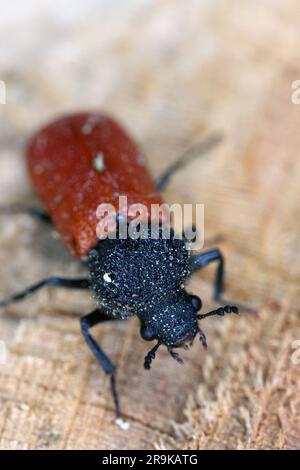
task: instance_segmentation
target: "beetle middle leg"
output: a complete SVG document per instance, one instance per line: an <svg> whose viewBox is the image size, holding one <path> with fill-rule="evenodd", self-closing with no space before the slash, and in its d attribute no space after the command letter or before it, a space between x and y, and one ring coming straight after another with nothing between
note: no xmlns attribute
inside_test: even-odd
<svg viewBox="0 0 300 470"><path fill-rule="evenodd" d="M90 289L90 281L86 278L82 278L72 279L56 277L49 277L51 278L44 279L30 286L23 290L11 295L0 301L0 307L3 307L12 303L17 302L29 297L37 291L42 288L48 286L53 286L65 288L78 289Z"/></svg>
<svg viewBox="0 0 300 470"><path fill-rule="evenodd" d="M94 354L98 362L106 374L108 374L110 377L111 392L113 397L115 408L116 418L120 417L121 413L119 401L119 398L116 387L115 374L115 368L108 357L104 352L99 345L95 340L91 334L89 330L94 326L100 323L116 319L111 318L107 316L100 310L96 309L90 313L82 317L81 317L80 321L82 333L87 343L91 350Z"/></svg>
<svg viewBox="0 0 300 470"><path fill-rule="evenodd" d="M224 284L225 270L225 263L224 258L221 252L218 248L215 248L199 254L192 257L192 272L196 272L196 271L206 267L211 263L214 262L218 263L216 273L215 279L214 296L213 295L214 300L220 304L231 303L223 299ZM236 308L252 313L256 313L256 310L254 308L238 303ZM218 315L221 313L217 313Z"/></svg>
<svg viewBox="0 0 300 470"><path fill-rule="evenodd" d="M3 214L25 214L30 216L36 219L46 223L52 224L52 221L48 213L43 209L42 208L26 206L22 204L11 204L13 205L5 206L0 206L0 213Z"/></svg>
<svg viewBox="0 0 300 470"><path fill-rule="evenodd" d="M192 258L192 271L194 272L207 266L212 262L216 262L218 263L215 280L214 296L214 300L218 302L222 302L222 296L224 288L224 278L225 266L224 258L222 254L219 249L214 249L201 253L193 257Z"/></svg>

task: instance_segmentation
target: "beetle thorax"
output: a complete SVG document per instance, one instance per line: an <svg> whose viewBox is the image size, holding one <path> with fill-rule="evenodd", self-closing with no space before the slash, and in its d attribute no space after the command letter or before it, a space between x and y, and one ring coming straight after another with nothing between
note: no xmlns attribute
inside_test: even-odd
<svg viewBox="0 0 300 470"><path fill-rule="evenodd" d="M160 230L158 239L151 238L151 231L147 229L148 237L136 239L107 239L99 242L89 253L88 260L92 289L98 304L109 317L124 318L137 315L141 318L148 318L158 305L166 304L168 298L180 295L183 291L185 282L190 273L190 256L183 240L176 238L172 230L170 239L163 239L162 229Z"/></svg>

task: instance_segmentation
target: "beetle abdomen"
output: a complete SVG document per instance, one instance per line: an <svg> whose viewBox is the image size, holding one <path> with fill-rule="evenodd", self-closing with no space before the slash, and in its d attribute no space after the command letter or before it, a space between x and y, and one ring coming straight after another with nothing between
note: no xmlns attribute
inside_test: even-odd
<svg viewBox="0 0 300 470"><path fill-rule="evenodd" d="M144 204L150 212L150 204L160 204L161 200L149 175L138 147L118 124L110 118L96 113L82 113L63 117L51 123L37 132L30 141L27 150L28 167L33 186L43 202L69 251L79 256L85 255L98 241L96 228L99 221L96 215L97 207L102 203L112 204L117 210L120 196L127 196L128 205L136 203Z"/></svg>

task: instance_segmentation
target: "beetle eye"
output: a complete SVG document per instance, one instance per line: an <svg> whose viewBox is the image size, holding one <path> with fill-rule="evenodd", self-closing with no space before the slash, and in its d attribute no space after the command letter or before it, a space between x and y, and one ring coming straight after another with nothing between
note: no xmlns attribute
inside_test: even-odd
<svg viewBox="0 0 300 470"><path fill-rule="evenodd" d="M192 295L191 297L191 301L192 305L195 310L195 311L199 311L200 310L202 306L202 302L200 298L198 296Z"/></svg>
<svg viewBox="0 0 300 470"><path fill-rule="evenodd" d="M147 341L152 341L156 336L155 331L150 327L146 327L142 325L140 331L140 333L143 339Z"/></svg>

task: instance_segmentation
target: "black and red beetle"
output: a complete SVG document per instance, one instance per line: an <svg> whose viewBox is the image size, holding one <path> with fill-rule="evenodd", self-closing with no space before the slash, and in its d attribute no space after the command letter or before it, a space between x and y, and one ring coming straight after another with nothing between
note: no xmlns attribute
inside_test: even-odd
<svg viewBox="0 0 300 470"><path fill-rule="evenodd" d="M180 356L173 350L191 344L198 333L202 344L206 347L205 336L197 321L209 316L238 312L237 306L227 305L205 314L196 313L201 309L201 299L186 292L185 283L193 273L213 262L217 263L214 297L217 302L222 302L224 271L224 261L219 249L213 249L199 254L192 254L187 247L186 240L176 238L172 229L170 239L163 238L161 226L156 240L150 237L150 232L138 239L112 239L98 240L96 232L97 223L96 210L100 202L115 204L119 195L126 195L129 203L141 203L149 207L153 204L161 202L160 192L164 189L172 174L189 161L190 157L176 161L162 176L155 186L147 170L139 150L135 144L113 119L97 113L80 113L60 118L40 130L31 138L26 151L29 173L34 189L40 197L47 211L27 209L32 215L53 223L71 253L85 258L88 268L87 277L80 279L69 279L53 277L41 281L16 294L12 295L0 302L1 307L28 297L39 289L48 285L78 289L91 289L98 307L80 319L83 336L103 369L109 375L117 416L121 415L115 380L115 368L90 333L90 329L97 324L111 320L125 319L137 315L141 323L141 336L148 341L156 340L156 344L145 357L144 366L149 370L159 345L165 345L173 358L180 362ZM203 144L198 153L211 147L218 138L214 137Z"/></svg>

